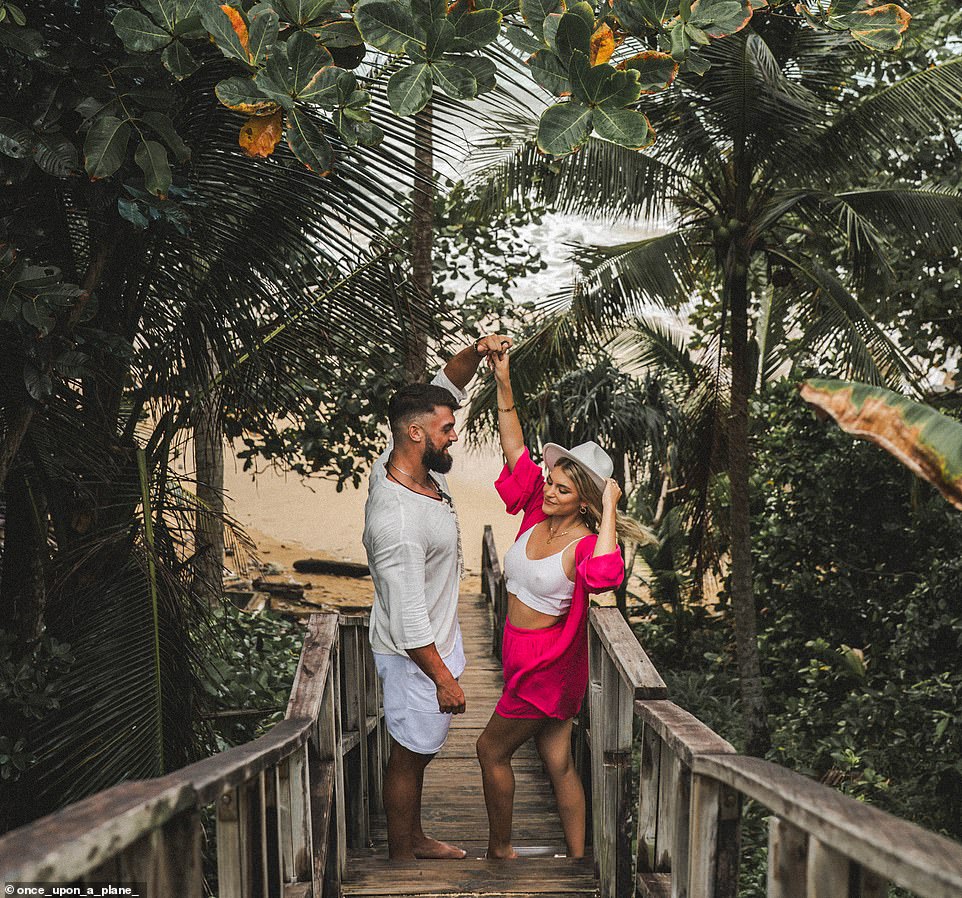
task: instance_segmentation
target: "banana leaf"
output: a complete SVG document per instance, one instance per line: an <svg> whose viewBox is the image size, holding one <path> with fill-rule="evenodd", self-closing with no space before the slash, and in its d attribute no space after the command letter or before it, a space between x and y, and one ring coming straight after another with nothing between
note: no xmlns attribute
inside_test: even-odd
<svg viewBox="0 0 962 898"><path fill-rule="evenodd" d="M800 385L800 393L803 400L814 407L821 418L830 415L843 430L857 437L874 442L888 451L919 476L931 482L947 500L957 508L962 509L962 424L930 407L885 389L858 383L826 379L808 379Z"/></svg>

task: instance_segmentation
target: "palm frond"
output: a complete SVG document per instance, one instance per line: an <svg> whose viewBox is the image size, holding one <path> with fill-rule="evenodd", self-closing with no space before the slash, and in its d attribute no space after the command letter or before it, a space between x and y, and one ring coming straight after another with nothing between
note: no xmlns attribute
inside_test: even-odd
<svg viewBox="0 0 962 898"><path fill-rule="evenodd" d="M770 248L768 253L794 272L801 283L786 289L791 293L797 313L797 322L804 332L800 342L817 353L826 351L838 355L845 369L842 375L880 385L895 385L901 380L913 387L918 386L919 374L889 335L880 327L839 279L815 260L804 257L797 257Z"/></svg>
<svg viewBox="0 0 962 898"><path fill-rule="evenodd" d="M673 231L632 243L613 246L582 246L577 251L575 257L584 272L577 285L577 304L593 317L610 325L627 317L644 316L652 304L662 308L676 307L689 301L698 281L702 248L696 243L700 233L694 229Z"/></svg>
<svg viewBox="0 0 962 898"><path fill-rule="evenodd" d="M476 172L472 181L479 186L479 205L481 210L492 212L502 208L507 201L532 197L557 211L582 213L594 216L613 218L641 217L649 221L662 220L671 214L671 197L690 187L691 178L678 167L661 161L650 154L632 150L592 137L579 152L560 160L548 161L530 139L504 156L497 155L494 162ZM486 143L482 142L479 151L491 158L492 150L503 152L501 136L496 135Z"/></svg>
<svg viewBox="0 0 962 898"><path fill-rule="evenodd" d="M884 162L888 156L912 152L919 142L962 119L962 59L953 59L942 64L925 69L884 87L851 105L831 122L828 128L811 140L802 141L798 154L808 175L835 181L842 170L849 179L858 169L873 176L877 172L880 154Z"/></svg>

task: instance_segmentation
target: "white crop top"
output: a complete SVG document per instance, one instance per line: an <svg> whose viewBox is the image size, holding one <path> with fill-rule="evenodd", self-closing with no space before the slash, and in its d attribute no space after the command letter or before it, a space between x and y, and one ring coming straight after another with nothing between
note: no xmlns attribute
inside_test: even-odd
<svg viewBox="0 0 962 898"><path fill-rule="evenodd" d="M507 590L527 606L542 613L557 616L565 614L570 606L576 585L568 577L561 562L564 550L541 559L530 559L527 555L527 545L533 526L521 535L506 553L504 559L504 570Z"/></svg>

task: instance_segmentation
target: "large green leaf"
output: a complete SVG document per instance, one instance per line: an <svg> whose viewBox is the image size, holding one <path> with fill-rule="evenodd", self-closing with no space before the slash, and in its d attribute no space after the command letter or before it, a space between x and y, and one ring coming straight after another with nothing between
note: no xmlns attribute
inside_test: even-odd
<svg viewBox="0 0 962 898"><path fill-rule="evenodd" d="M294 96L299 98L315 78L320 70L333 65L333 59L328 50L318 43L313 36L305 32L299 32L288 39L286 43L289 67L289 74L284 86Z"/></svg>
<svg viewBox="0 0 962 898"><path fill-rule="evenodd" d="M639 85L642 93L651 93L663 90L670 86L678 72L679 65L669 54L658 51L644 51L624 61L618 67L628 70L637 71L639 75Z"/></svg>
<svg viewBox="0 0 962 898"><path fill-rule="evenodd" d="M355 23L366 42L385 52L397 55L404 53L409 42L423 45L426 39L426 31L416 24L413 17L402 3L385 0L359 0L355 7Z"/></svg>
<svg viewBox="0 0 962 898"><path fill-rule="evenodd" d="M295 156L310 170L320 175L325 175L330 171L333 161L333 152L327 139L320 127L301 110L295 109L288 114L287 129L287 141Z"/></svg>
<svg viewBox="0 0 962 898"><path fill-rule="evenodd" d="M277 10L286 20L303 26L320 18L333 9L336 4L336 0L274 0Z"/></svg>
<svg viewBox="0 0 962 898"><path fill-rule="evenodd" d="M407 116L415 114L426 106L431 97L433 87L430 66L424 62L406 66L394 73L389 80L387 88L388 99L392 109L398 116Z"/></svg>
<svg viewBox="0 0 962 898"><path fill-rule="evenodd" d="M449 96L455 99L472 99L478 95L478 83L471 70L455 63L447 62L437 62L430 65L433 82Z"/></svg>
<svg viewBox="0 0 962 898"><path fill-rule="evenodd" d="M229 108L247 115L260 115L271 114L276 111L278 104L276 98L267 96L251 78L239 76L234 76L218 83L215 87L215 94L220 102Z"/></svg>
<svg viewBox="0 0 962 898"><path fill-rule="evenodd" d="M429 23L426 30L426 41L424 47L424 61L432 62L441 59L446 52L451 49L455 36L455 28L453 24L445 19L440 19Z"/></svg>
<svg viewBox="0 0 962 898"><path fill-rule="evenodd" d="M832 22L849 30L853 38L871 49L883 51L891 51L901 47L904 33L907 29L912 17L904 8L892 3L882 5L875 5L833 18Z"/></svg>
<svg viewBox="0 0 962 898"><path fill-rule="evenodd" d="M363 44L363 40L354 21L349 19L337 19L311 29L311 33L326 47L335 49L359 46Z"/></svg>
<svg viewBox="0 0 962 898"><path fill-rule="evenodd" d="M141 143L135 152L135 161L144 173L146 189L157 197L165 198L171 184L171 174L166 151L158 141L148 140Z"/></svg>
<svg viewBox="0 0 962 898"><path fill-rule="evenodd" d="M654 142L654 134L645 115L634 110L620 108L614 109L601 106L595 109L592 118L593 127L599 136L614 143L633 149L638 150L648 147Z"/></svg>
<svg viewBox="0 0 962 898"><path fill-rule="evenodd" d="M512 45L520 52L526 54L531 54L537 52L544 47L543 42L533 36L530 32L515 25L509 25L505 30L505 36Z"/></svg>
<svg viewBox="0 0 962 898"><path fill-rule="evenodd" d="M91 179L95 180L108 177L116 172L124 162L127 146L131 131L130 124L113 116L101 115L93 123L88 131L84 144L84 167Z"/></svg>
<svg viewBox="0 0 962 898"><path fill-rule="evenodd" d="M584 18L574 13L569 12L560 17L557 28L553 36L552 46L559 59L565 64L569 63L575 50L584 53L586 57L590 55L591 27L585 22Z"/></svg>
<svg viewBox="0 0 962 898"><path fill-rule="evenodd" d="M542 151L551 155L563 156L572 152L581 146L592 132L592 110L578 101L573 100L568 102L552 105L542 114L539 124L537 139L538 146Z"/></svg>
<svg viewBox="0 0 962 898"><path fill-rule="evenodd" d="M44 133L37 136L37 142L34 152L34 158L38 166L46 173L59 178L64 178L77 173L79 169L77 150L72 141L62 132Z"/></svg>
<svg viewBox="0 0 962 898"><path fill-rule="evenodd" d="M520 0L520 11L529 28L538 40L544 40L544 22L548 15L561 11L564 7L562 0Z"/></svg>
<svg viewBox="0 0 962 898"><path fill-rule="evenodd" d="M951 504L962 510L962 423L939 413L932 408L885 389L858 383L826 379L808 379L799 387L802 398L822 413L829 415L848 433L881 446L914 472L934 485Z"/></svg>
<svg viewBox="0 0 962 898"><path fill-rule="evenodd" d="M673 14L677 14L678 6L677 0L633 0L613 0L612 11L627 32L642 35L648 30L661 31L662 23Z"/></svg>
<svg viewBox="0 0 962 898"><path fill-rule="evenodd" d="M279 29L279 18L274 9L264 4L259 4L249 12L250 21L249 42L248 50L253 64L259 65L266 61L271 52L278 37Z"/></svg>
<svg viewBox="0 0 962 898"><path fill-rule="evenodd" d="M480 49L493 41L498 37L501 28L502 16L500 12L494 9L480 9L460 16L456 24L456 33L457 41L454 48L459 51L468 51Z"/></svg>
<svg viewBox="0 0 962 898"><path fill-rule="evenodd" d="M477 93L481 94L493 89L496 85L496 65L492 59L482 56L449 56L449 61L454 62L471 71L477 82Z"/></svg>
<svg viewBox="0 0 962 898"><path fill-rule="evenodd" d="M695 0L691 7L690 25L702 31L711 38L720 38L737 32L747 25L751 18L753 12L750 0Z"/></svg>
<svg viewBox="0 0 962 898"><path fill-rule="evenodd" d="M533 77L538 84L553 94L560 97L569 95L572 89L568 74L568 70L553 52L547 49L541 49L527 61Z"/></svg>
<svg viewBox="0 0 962 898"><path fill-rule="evenodd" d="M172 39L171 33L158 25L145 15L136 10L127 8L120 10L112 21L113 28L127 50L134 52L151 52L166 46Z"/></svg>
<svg viewBox="0 0 962 898"><path fill-rule="evenodd" d="M340 77L346 73L332 65L318 70L308 84L298 93L298 99L328 108L332 108L338 104L340 93Z"/></svg>
<svg viewBox="0 0 962 898"><path fill-rule="evenodd" d="M147 111L140 116L140 120L147 124L158 135L174 154L178 162L186 162L190 157L190 150L175 129L172 119L166 114L156 111Z"/></svg>
<svg viewBox="0 0 962 898"><path fill-rule="evenodd" d="M162 52L161 59L164 66L177 80L182 80L195 72L199 66L187 46L180 40L173 40Z"/></svg>

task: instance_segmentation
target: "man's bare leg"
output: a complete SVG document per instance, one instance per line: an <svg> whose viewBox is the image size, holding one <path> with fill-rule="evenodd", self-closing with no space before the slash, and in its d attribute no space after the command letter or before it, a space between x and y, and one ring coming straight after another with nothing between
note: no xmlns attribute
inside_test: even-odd
<svg viewBox="0 0 962 898"><path fill-rule="evenodd" d="M433 755L424 755L413 752L392 739L391 748L383 789L383 795L388 831L389 857L393 860L424 858L459 859L467 854L461 849L427 837L423 831L421 821L421 800L424 772Z"/></svg>
<svg viewBox="0 0 962 898"><path fill-rule="evenodd" d="M539 731L546 722L542 719L507 719L494 713L477 741L477 752L482 770L483 788L489 824L488 858L513 858L517 856L511 844L515 780L511 764L512 756L520 746Z"/></svg>

